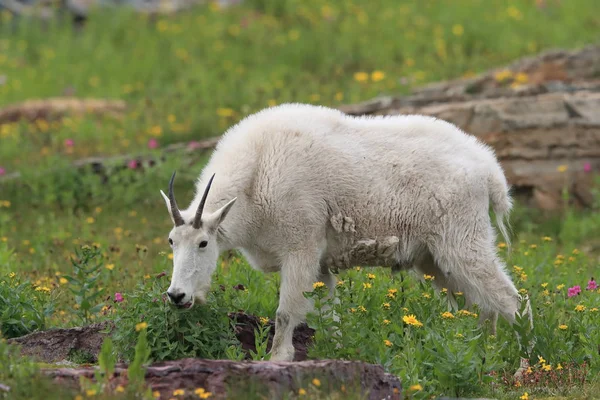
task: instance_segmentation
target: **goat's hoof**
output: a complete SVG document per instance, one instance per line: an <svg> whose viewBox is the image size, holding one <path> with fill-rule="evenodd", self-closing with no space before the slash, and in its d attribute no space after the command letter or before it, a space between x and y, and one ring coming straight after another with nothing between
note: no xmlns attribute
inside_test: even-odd
<svg viewBox="0 0 600 400"><path fill-rule="evenodd" d="M278 351L275 351L271 353L270 361L293 361L294 357L294 353L295 351L293 347L290 349L282 349Z"/></svg>

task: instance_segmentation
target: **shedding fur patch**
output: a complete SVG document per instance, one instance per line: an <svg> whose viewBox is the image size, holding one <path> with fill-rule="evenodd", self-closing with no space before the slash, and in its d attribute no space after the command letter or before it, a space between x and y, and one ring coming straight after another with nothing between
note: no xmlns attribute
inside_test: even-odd
<svg viewBox="0 0 600 400"><path fill-rule="evenodd" d="M392 266L398 264L399 244L399 238L395 236L389 236L376 239L365 239L356 241L353 247L347 252L328 256L325 261L325 265L333 271L341 269L348 269L354 266Z"/></svg>
<svg viewBox="0 0 600 400"><path fill-rule="evenodd" d="M341 214L336 214L331 217L330 220L331 225L336 232L339 233L347 232L354 233L355 231L355 223L353 219L349 217L344 216Z"/></svg>

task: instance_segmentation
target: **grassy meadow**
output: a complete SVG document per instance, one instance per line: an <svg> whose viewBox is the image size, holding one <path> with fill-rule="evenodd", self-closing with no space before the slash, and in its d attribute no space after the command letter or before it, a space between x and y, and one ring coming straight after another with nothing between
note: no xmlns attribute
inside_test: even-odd
<svg viewBox="0 0 600 400"><path fill-rule="evenodd" d="M105 320L118 322L113 338L115 353L127 360L134 359L134 344L144 339L152 361L191 356L240 359L243 354L230 329L227 312L241 311L273 319L277 305L279 274L265 275L251 270L237 253L223 256L213 282L213 289L208 306L187 311L172 310L162 299L172 269L167 234L172 225L158 189L166 190L171 171L179 171L175 189L180 205L192 199L194 182L209 154L190 165L187 158L175 155L149 169L131 168L110 172L107 184L99 176L68 167L73 161L92 156L158 154L167 144L199 140L218 135L244 116L276 103L302 102L332 106L366 100L378 95L410 93L410 88L434 81L471 75L553 47L576 48L600 40L600 16L596 0L545 0L381 1L252 0L224 9L213 3L179 15L151 17L124 11L95 10L83 29L76 31L66 19L43 24L0 12L0 108L25 100L70 95L83 98L124 99L128 111L122 116L69 116L56 120L0 124L0 331L5 339L52 327L70 327ZM569 209L550 216L518 206L512 218L514 246L510 255L504 243L497 244L519 289L530 296L534 309L534 330L499 322L497 336L485 335L473 312L447 313L445 293L435 294L429 278L403 273L395 275L384 269L353 269L338 276L342 338L332 340L325 329L334 322L319 306L308 322L316 331L310 357L356 359L379 364L401 378L407 398L424 399L439 396L487 396L501 399L600 398L600 290L594 279L600 276L600 208L583 211ZM0 390L0 398L52 398L145 396L140 388L105 394L100 384L78 393L62 393L37 378L35 365L17 356L7 343L0 342L0 382L14 389L10 394ZM342 390L309 382L289 398L319 398ZM522 358L530 358L531 367L520 382L512 378ZM173 398L203 398L193 393L177 393ZM3 176L19 171L21 179L2 180ZM323 290L317 286L313 295L320 305ZM530 338L535 344L530 352L524 342ZM261 349L253 358L266 356Z"/></svg>

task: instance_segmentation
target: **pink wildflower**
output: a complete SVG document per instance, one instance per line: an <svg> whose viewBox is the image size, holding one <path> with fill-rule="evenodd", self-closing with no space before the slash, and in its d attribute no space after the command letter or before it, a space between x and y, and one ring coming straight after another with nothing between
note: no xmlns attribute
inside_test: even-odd
<svg viewBox="0 0 600 400"><path fill-rule="evenodd" d="M152 149L156 149L158 146L158 142L155 138L151 138L148 142L148 148Z"/></svg>
<svg viewBox="0 0 600 400"><path fill-rule="evenodd" d="M64 144L67 147L73 147L74 145L74 140L72 139L65 139Z"/></svg>
<svg viewBox="0 0 600 400"><path fill-rule="evenodd" d="M114 297L114 301L119 303L123 301L124 300L123 296L120 292L116 292Z"/></svg>
<svg viewBox="0 0 600 400"><path fill-rule="evenodd" d="M129 161L127 165L128 165L128 168L132 169L136 169L138 166L138 164L136 160L133 160Z"/></svg>
<svg viewBox="0 0 600 400"><path fill-rule="evenodd" d="M200 143L197 141L190 141L188 144L187 148L190 150L192 150L196 149L200 147Z"/></svg>
<svg viewBox="0 0 600 400"><path fill-rule="evenodd" d="M587 172L585 173L591 172L592 168L590 163L589 162L585 162L583 168L584 172Z"/></svg>
<svg viewBox="0 0 600 400"><path fill-rule="evenodd" d="M586 289L589 290L594 290L598 288L598 285L594 279L595 278L591 278L591 279L588 283Z"/></svg>
<svg viewBox="0 0 600 400"><path fill-rule="evenodd" d="M6 170L2 167L0 167L0 176L4 175L6 174Z"/></svg>
<svg viewBox="0 0 600 400"><path fill-rule="evenodd" d="M581 287L578 285L568 289L568 296L569 298L580 294L581 292Z"/></svg>

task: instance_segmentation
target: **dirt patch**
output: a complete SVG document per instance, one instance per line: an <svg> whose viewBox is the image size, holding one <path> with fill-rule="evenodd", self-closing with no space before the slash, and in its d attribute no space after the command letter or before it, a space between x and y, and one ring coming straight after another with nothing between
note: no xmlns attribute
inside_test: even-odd
<svg viewBox="0 0 600 400"><path fill-rule="evenodd" d="M323 394L334 392L362 393L367 399L400 399L401 383L398 378L385 372L381 366L355 361L329 360L319 360L296 362L239 362L224 360L184 359L153 364L147 368L146 379L152 390L160 392L161 398L170 398L174 390L183 389L187 393L191 393L198 388L203 388L212 393L211 399L245 398L248 392L268 398L283 398L287 395L298 393L299 388L317 390L312 381L318 377L319 381L318 391ZM46 375L63 384L75 388L79 385L80 377L93 378L94 369L89 367L75 369L67 368L42 370ZM126 365L118 365L112 382L114 386L119 384L126 385Z"/></svg>
<svg viewBox="0 0 600 400"><path fill-rule="evenodd" d="M259 319L255 316L239 312L235 313L230 313L228 317L237 322L234 331L237 338L240 342L243 348L247 353L249 360L249 351L256 351L255 340L255 329L257 329L262 325ZM304 323L295 328L293 339L293 343L295 350L295 354L294 361L302 361L307 360L307 356L308 348L312 342L312 338L314 334L314 330ZM270 351L275 330L275 326L274 321L270 320L264 325L270 326L268 341L267 351Z"/></svg>
<svg viewBox="0 0 600 400"><path fill-rule="evenodd" d="M103 322L87 326L64 329L53 329L45 331L36 332L17 338L9 339L8 342L20 345L22 354L47 363L53 363L63 361L71 361L79 364L90 363L96 363L104 338L112 329L114 325L110 322Z"/></svg>

